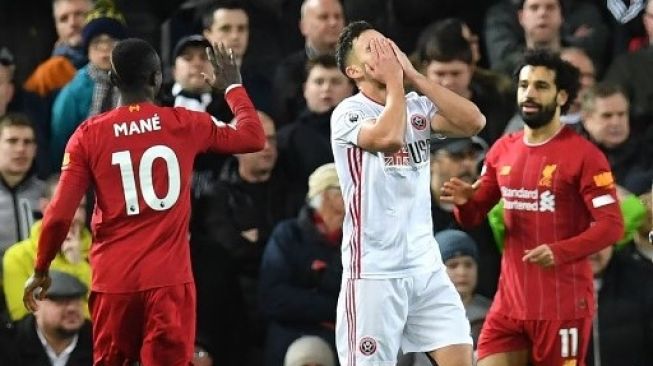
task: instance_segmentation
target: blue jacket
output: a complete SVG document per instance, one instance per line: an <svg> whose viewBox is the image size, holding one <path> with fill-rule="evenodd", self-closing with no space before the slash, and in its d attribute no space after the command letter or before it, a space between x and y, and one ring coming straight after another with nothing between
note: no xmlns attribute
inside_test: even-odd
<svg viewBox="0 0 653 366"><path fill-rule="evenodd" d="M326 340L335 349L335 334L333 326L335 322L337 302L342 274L340 251L340 245L333 246L318 232L313 222L313 211L305 206L297 218L281 222L272 233L263 255L259 286L259 304L261 312L269 320L265 348L265 366L282 366L285 353L289 345L296 339L303 335L317 335Z"/></svg>
<svg viewBox="0 0 653 366"><path fill-rule="evenodd" d="M50 147L51 157L51 161L54 171L59 171L65 147L70 137L78 126L87 118L90 111L95 83L91 78L89 74L87 65L77 71L73 79L60 92L55 100L52 111L51 134L51 143Z"/></svg>

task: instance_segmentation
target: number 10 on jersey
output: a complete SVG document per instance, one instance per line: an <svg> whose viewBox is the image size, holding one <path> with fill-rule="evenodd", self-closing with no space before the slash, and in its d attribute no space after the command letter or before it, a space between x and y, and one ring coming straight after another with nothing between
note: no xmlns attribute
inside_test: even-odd
<svg viewBox="0 0 653 366"><path fill-rule="evenodd" d="M173 150L166 146L162 145L157 145L149 148L144 152L141 158L138 171L138 178L141 192L145 203L152 209L156 211L163 211L168 209L174 205L179 198L180 190L180 172L179 163L176 155ZM138 193L136 185L136 178L133 166L132 158L130 152L126 150L112 153L112 165L118 165L120 170L127 216L137 215L141 212L138 201ZM152 173L154 161L159 158L164 160L167 168L168 182L167 192L163 198L158 197L154 189Z"/></svg>

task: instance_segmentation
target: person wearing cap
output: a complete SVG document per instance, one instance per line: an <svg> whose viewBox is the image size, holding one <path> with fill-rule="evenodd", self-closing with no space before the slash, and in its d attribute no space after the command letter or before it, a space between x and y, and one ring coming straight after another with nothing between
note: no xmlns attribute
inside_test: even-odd
<svg viewBox="0 0 653 366"><path fill-rule="evenodd" d="M26 316L15 324L15 340L21 366L54 365L93 365L92 346L91 323L84 318L84 302L89 288L73 275L58 271L50 271L50 277L52 281L43 301L39 301L39 310Z"/></svg>
<svg viewBox="0 0 653 366"><path fill-rule="evenodd" d="M439 245L443 263L444 263L448 274L461 297L472 331L472 337L476 346L485 315L491 306L491 300L475 292L478 281L479 274L478 269L479 255L478 246L472 237L463 231L450 229L436 233L435 238Z"/></svg>
<svg viewBox="0 0 653 366"><path fill-rule="evenodd" d="M208 112L220 119L221 116L217 115L215 109L209 107L213 101L219 98L213 98L211 87L204 80L202 75L210 72L211 66L207 56L206 49L210 44L208 40L199 34L182 37L175 46L173 52L174 63L172 69L173 81L173 85L164 85L161 90L160 98L163 105L181 107L196 111Z"/></svg>
<svg viewBox="0 0 653 366"><path fill-rule="evenodd" d="M302 336L293 342L288 349L285 355L283 366L335 366L333 351L330 347L329 344L319 337L315 336Z"/></svg>
<svg viewBox="0 0 653 366"><path fill-rule="evenodd" d="M2 258L2 275L4 279L4 293L10 318L14 320L21 320L28 312L23 303L22 299L24 284L33 272L34 263L36 258L37 245L41 232L42 221L38 220L30 227L29 237L9 247ZM72 275L79 279L86 287L90 286L91 278L91 270L88 259L91 243L91 232L85 227L86 213L85 200L83 200L75 212L74 221L70 228L62 249L55 258L52 264L52 268ZM40 211L45 212L53 196L59 181L59 175L54 175L47 179L39 203ZM87 299L84 299L84 314L86 318L90 318Z"/></svg>
<svg viewBox="0 0 653 366"><path fill-rule="evenodd" d="M310 176L308 180L309 187L305 205L297 217L280 223L273 231L264 252L261 267L259 293L259 306L268 321L268 326L265 347L265 366L281 366L287 349L293 341L303 335L312 335L320 337L335 350L335 324L336 308L342 273L341 259L340 255L344 214L344 204L335 165L330 163L318 167ZM299 362L292 365L304 365Z"/></svg>
<svg viewBox="0 0 653 366"><path fill-rule="evenodd" d="M475 182L479 175L479 166L488 148L487 143L479 137L474 136L470 138L451 138L441 139L435 138L431 139L431 214L435 233L448 229L461 229L459 224L455 220L453 213L453 205L445 203L440 200L440 192L442 185L450 179L456 177L470 183ZM479 275L478 292L491 299L496 291L500 268L501 256L494 239L492 230L487 219L480 227L464 230L470 234L479 245Z"/></svg>
<svg viewBox="0 0 653 366"><path fill-rule="evenodd" d="M109 72L111 68L110 54L117 41L126 38L127 30L124 16L120 13L111 0L100 0L95 5L94 9L87 15L86 22L82 30L82 44L87 53L89 61L87 65L77 71L73 79L60 91L55 100L52 109L50 152L51 163L53 171L59 171L65 146L73 132L86 118L113 109L118 103L118 92L109 80Z"/></svg>
<svg viewBox="0 0 653 366"><path fill-rule="evenodd" d="M264 336L256 301L261 257L270 234L277 223L292 216L295 212L291 211L287 199L288 181L277 163L276 129L274 121L264 112L257 111L266 137L265 147L258 152L227 157L222 166L214 170L198 168L199 156L195 161L193 177L193 197L191 227L192 260L198 292L198 331L204 335L209 343L208 350L215 355L219 355L223 364L241 365L242 359L238 351L244 347L260 348ZM246 343L245 338L256 341ZM229 301L225 301L225 296L229 296ZM223 281L214 281L219 277Z"/></svg>

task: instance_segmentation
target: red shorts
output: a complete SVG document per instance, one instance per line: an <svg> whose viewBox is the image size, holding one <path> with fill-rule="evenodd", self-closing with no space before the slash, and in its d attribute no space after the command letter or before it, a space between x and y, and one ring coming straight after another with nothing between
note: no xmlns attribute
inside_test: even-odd
<svg viewBox="0 0 653 366"><path fill-rule="evenodd" d="M567 320L517 320L495 313L488 313L479 337L477 349L479 360L493 354L511 352L523 350L529 350L530 358L534 366L584 366L591 332L592 318L586 318Z"/></svg>
<svg viewBox="0 0 653 366"><path fill-rule="evenodd" d="M116 366L131 365L138 360L142 366L158 365L190 366L193 355L195 334L195 289L193 283L163 287L132 293L109 293L91 292L89 304L93 325L93 344L94 366Z"/></svg>

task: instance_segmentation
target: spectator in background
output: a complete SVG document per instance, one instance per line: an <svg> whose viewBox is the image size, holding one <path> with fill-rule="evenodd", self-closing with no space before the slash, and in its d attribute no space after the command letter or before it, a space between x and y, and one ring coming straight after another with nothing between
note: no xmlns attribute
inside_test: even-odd
<svg viewBox="0 0 653 366"><path fill-rule="evenodd" d="M605 57L608 44L609 34L599 11L595 5L589 2L574 0L502 0L489 9L486 16L485 31L486 48L492 69L511 75L520 61L525 48L544 48L554 51L559 51L562 46L576 46L585 50L589 55L599 70L608 65Z"/></svg>
<svg viewBox="0 0 653 366"><path fill-rule="evenodd" d="M334 366L336 365L333 354L333 351L327 343L319 337L315 336L303 336L291 344L286 353L283 366Z"/></svg>
<svg viewBox="0 0 653 366"><path fill-rule="evenodd" d="M653 267L644 265L642 261L626 252L622 251L615 251L614 247L610 246L590 256L597 302L597 311L594 318L592 338L586 360L588 366L615 365L653 365L653 349L650 342L653 331Z"/></svg>
<svg viewBox="0 0 653 366"><path fill-rule="evenodd" d="M208 112L217 117L217 111L210 107L218 102L213 102L223 98L214 98L212 94L212 88L204 81L203 74L209 74L211 70L211 66L206 52L206 48L211 46L208 40L200 35L190 35L179 40L173 51L174 64L172 70L174 83L171 85L166 85L162 86L160 98L162 104L167 106L182 107L195 111Z"/></svg>
<svg viewBox="0 0 653 366"><path fill-rule="evenodd" d="M479 253L474 239L465 232L457 230L446 230L436 233L435 238L439 245L440 251L448 274L461 297L465 308L467 317L470 322L475 349L481 329L492 300L476 293L476 288L478 281L478 267Z"/></svg>
<svg viewBox="0 0 653 366"><path fill-rule="evenodd" d="M649 234L653 229L653 220L652 201L651 191L637 197L645 209L645 213L640 225L637 228L633 236L633 245L624 247L622 250L641 262L653 272L653 248L652 244L649 240Z"/></svg>
<svg viewBox="0 0 653 366"><path fill-rule="evenodd" d="M344 214L344 204L335 165L330 163L317 168L309 177L308 186L307 203L297 217L283 222L276 226L270 238L264 253L261 268L261 278L259 290L260 308L269 320L266 341L265 366L281 366L287 350L291 343L303 335L314 335L319 337L335 349L335 325L336 309L342 273L340 255Z"/></svg>
<svg viewBox="0 0 653 366"><path fill-rule="evenodd" d="M580 130L582 117L581 108L581 102L584 95L590 87L592 87L596 82L596 70L592 61L586 53L582 49L574 47L563 48L560 54L560 58L568 62L579 70L580 82L580 88L577 96L570 106L569 110L563 115L560 117L562 122L573 126Z"/></svg>
<svg viewBox="0 0 653 366"><path fill-rule="evenodd" d="M603 9L611 29L612 37L612 55L617 56L628 52L632 52L642 47L646 47L648 43L647 35L642 23L643 19L646 15L646 6L647 0L600 0L595 2L600 4Z"/></svg>
<svg viewBox="0 0 653 366"><path fill-rule="evenodd" d="M299 29L305 40L305 49L292 54L282 60L276 71L273 84L277 108L276 114L277 121L281 124L286 124L295 120L303 109L305 105L305 101L302 91L302 85L306 78L307 71L306 66L308 61L322 54L334 54L337 40L340 33L344 27L344 18L342 5L339 0L304 0L301 7L301 14Z"/></svg>
<svg viewBox="0 0 653 366"><path fill-rule="evenodd" d="M250 19L244 4L237 0L226 0L217 2L204 11L202 16L203 36L212 44L223 44L227 49L231 49L242 76L242 81L256 108L269 114L272 109L270 93L271 87L271 81L267 74L259 71L262 67L249 57L247 51L249 46L250 28ZM217 98L216 115L219 120L226 121L232 120L233 114L227 104L221 98Z"/></svg>
<svg viewBox="0 0 653 366"><path fill-rule="evenodd" d="M629 103L625 94L618 86L608 83L600 83L586 91L582 101L583 125L587 137L600 148L607 158L615 177L616 183L637 195L641 194L649 190L649 183L653 177L653 165L650 158L649 148L642 138L641 134L631 132L629 116Z"/></svg>
<svg viewBox="0 0 653 366"><path fill-rule="evenodd" d="M475 69L474 56L470 43L462 34L462 26L460 20L450 20L446 19L435 24L432 30L428 30L431 36L426 36L422 49L418 50L418 54L420 71L429 79L443 86L461 96L472 101L486 117L486 126L478 135L491 144L501 136L509 119L513 115L514 105L512 99L508 100L494 85L487 83L480 83L473 79ZM447 28L454 28L448 32Z"/></svg>
<svg viewBox="0 0 653 366"><path fill-rule="evenodd" d="M22 302L24 285L28 278L33 274L38 242L41 232L41 221L37 221L31 228L31 234L28 238L9 247L2 259L2 273L4 280L4 293L11 320L19 320L29 313ZM88 259L91 243L91 232L84 227L86 219L85 201L83 199L75 214L73 221L61 250L56 256L52 264L53 269L67 273L75 277L89 288L91 280L91 270ZM47 180L39 204L41 212L45 212L53 196L60 177L55 175ZM90 316L86 299L84 299L84 314L88 319Z"/></svg>
<svg viewBox="0 0 653 366"><path fill-rule="evenodd" d="M442 185L450 179L456 177L470 183L476 181L479 175L479 166L488 148L487 144L481 139L477 137L461 138L431 139L431 212L434 228L434 233L450 229L460 229L453 216L453 205L441 202L440 197ZM495 242L489 222L487 220L477 228L466 230L479 245L479 254L478 263L479 275L478 292L487 297L492 298L496 291L500 268L501 255Z"/></svg>
<svg viewBox="0 0 653 366"><path fill-rule="evenodd" d="M93 361L91 322L83 317L84 301L88 293L88 288L74 276L58 271L50 271L52 283L44 300L39 301L39 310L17 322L15 326L15 339L20 358L20 365L24 366L61 365L91 365Z"/></svg>
<svg viewBox="0 0 653 366"><path fill-rule="evenodd" d="M82 43L82 32L87 14L93 7L93 2L89 0L52 0L53 17L58 38L53 48L51 57L39 64L26 81L24 86L25 90L44 98L63 87L72 80L77 70L83 67L88 62L87 55Z"/></svg>
<svg viewBox="0 0 653 366"><path fill-rule="evenodd" d="M215 180L195 176L194 189L203 193L193 203L191 228L193 267L195 273L198 301L198 330L212 346L209 350L213 355L220 355L220 362L228 365L243 366L242 352L246 352L250 356L262 345L264 331L257 303L257 290L261 257L271 231L278 222L290 216L286 207L287 203L285 199L288 182L277 164L277 152L275 123L267 114L258 112L267 141L263 150L255 153L236 155L227 159ZM249 351L238 352L242 347L251 347ZM231 294L227 299L224 293Z"/></svg>
<svg viewBox="0 0 653 366"><path fill-rule="evenodd" d="M335 106L353 93L353 86L347 77L340 72L332 55L324 54L307 61L307 77L303 85L304 95L306 106L293 123L282 128L279 132L279 138L280 161L288 175L289 183L293 188L288 190L292 192L293 205L296 209L295 214L303 205L306 197L308 176L318 167L333 161L333 156L330 139L331 132L330 117Z"/></svg>
<svg viewBox="0 0 653 366"><path fill-rule="evenodd" d="M77 127L87 118L112 109L117 105L119 94L108 78L111 67L110 55L117 41L126 37L127 33L124 17L113 5L110 1L101 0L96 3L95 7L87 16L86 23L82 31L82 44L88 55L89 63L77 71L74 78L62 89L56 98L53 107L52 112L50 157L53 171L59 171L65 147L70 137Z"/></svg>
<svg viewBox="0 0 653 366"><path fill-rule="evenodd" d="M15 89L13 81L15 67L13 55L8 48L4 46L0 46L0 117L4 116L8 111L8 107L14 97Z"/></svg>
<svg viewBox="0 0 653 366"><path fill-rule="evenodd" d="M604 80L620 85L630 100L630 117L633 130L637 133L642 133L647 129L651 127L653 118L653 73L650 71L653 70L653 1L648 0L642 19L648 38L648 44L643 48L635 52L623 54L615 59L606 73Z"/></svg>
<svg viewBox="0 0 653 366"><path fill-rule="evenodd" d="M34 222L35 215L40 215L39 202L44 185L32 172L32 168L37 148L33 123L23 114L8 114L0 119L0 178L0 224L0 256L11 245L28 237L30 228Z"/></svg>

